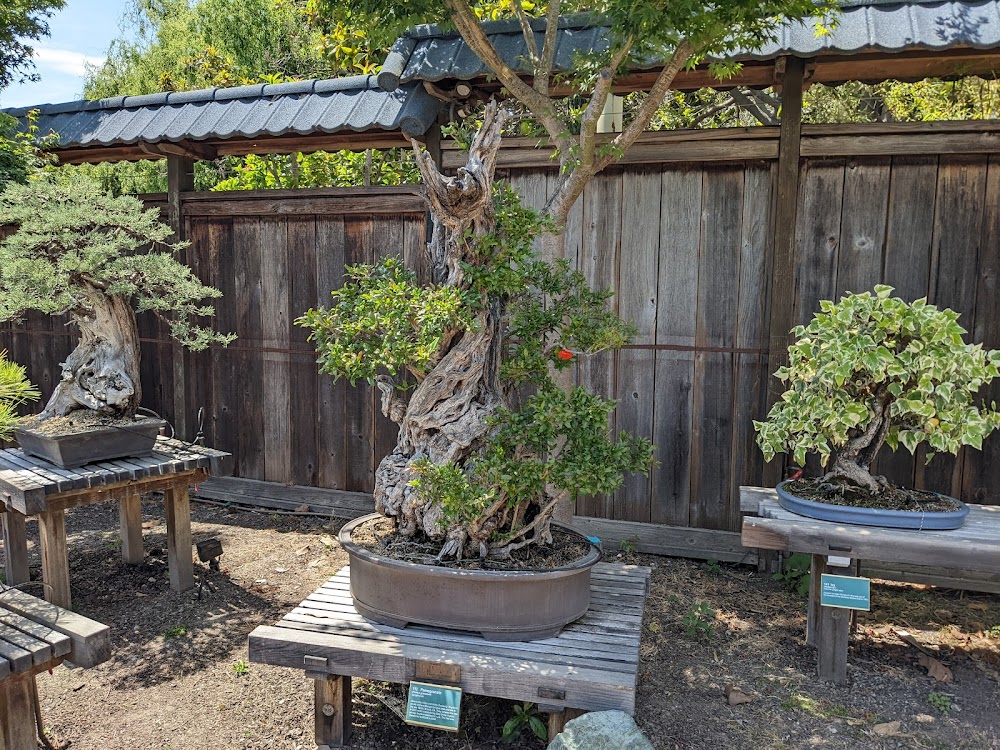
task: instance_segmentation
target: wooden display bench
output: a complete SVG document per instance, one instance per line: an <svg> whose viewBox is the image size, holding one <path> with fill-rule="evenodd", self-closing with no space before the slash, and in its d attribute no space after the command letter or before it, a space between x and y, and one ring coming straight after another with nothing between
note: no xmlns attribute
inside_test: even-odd
<svg viewBox="0 0 1000 750"><path fill-rule="evenodd" d="M162 491L165 508L170 585L174 591L184 591L194 586L190 516L189 485L198 484L211 474L231 472L231 454L161 437L150 455L95 463L72 469L63 469L14 449L0 450L0 495L7 582L14 585L29 581L25 521L30 515L38 518L44 592L45 599L66 609L71 609L71 597L64 511L75 506L106 502L118 502L123 561L136 565L143 561L140 499L145 492Z"/></svg>
<svg viewBox="0 0 1000 750"><path fill-rule="evenodd" d="M315 739L320 749L346 746L351 732L351 677L406 684L414 679L458 686L468 693L536 703L549 715L550 738L559 732L568 718L590 710L619 710L634 713L643 610L650 568L600 563L592 570L590 610L584 617L567 626L558 636L531 642L489 642L477 634L420 626L398 629L366 620L355 611L350 593L349 569L345 567L274 626L260 626L249 635L249 655L252 662L302 669L315 681Z"/></svg>
<svg viewBox="0 0 1000 750"><path fill-rule="evenodd" d="M916 531L843 524L811 519L780 508L775 490L753 487L741 487L741 509L749 514L743 518L742 541L746 547L810 554L812 559L807 622L807 643L817 648L819 677L837 684L846 684L848 648L852 619L850 610L820 606L820 574L855 575L859 561L871 561L945 567L973 572L1000 574L1000 506L970 505L970 514L961 528L947 531L928 530ZM852 566L834 568L828 565L828 557L851 557Z"/></svg>
<svg viewBox="0 0 1000 750"><path fill-rule="evenodd" d="M52 669L66 660L77 667L93 667L108 660L111 655L110 630L108 626L61 608L15 589L0 590L0 750L36 750L35 693L34 675Z"/></svg>

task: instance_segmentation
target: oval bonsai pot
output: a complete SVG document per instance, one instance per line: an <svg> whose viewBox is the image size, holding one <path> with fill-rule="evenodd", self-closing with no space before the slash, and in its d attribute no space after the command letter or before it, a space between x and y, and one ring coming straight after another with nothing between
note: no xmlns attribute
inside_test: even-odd
<svg viewBox="0 0 1000 750"><path fill-rule="evenodd" d="M841 523L901 529L926 530L947 530L956 529L962 526L970 509L962 501L948 497L960 506L957 510L941 512L920 512L847 506L818 502L796 496L785 489L785 485L792 480L786 480L778 484L776 488L780 506L791 512L814 519Z"/></svg>
<svg viewBox="0 0 1000 750"><path fill-rule="evenodd" d="M369 520L383 517L378 514L371 514L349 522L339 532L339 541L350 557L350 587L356 610L370 620L400 628L412 623L480 633L487 641L528 641L554 636L567 624L583 616L589 608L591 567L600 560L600 548L574 529L561 524L552 524L577 536L591 547L584 557L566 566L543 571L507 571L467 570L405 562L376 554L351 541L353 529Z"/></svg>
<svg viewBox="0 0 1000 750"><path fill-rule="evenodd" d="M90 463L119 458L145 455L151 452L161 428L168 424L163 420L145 417L128 426L115 426L81 430L73 433L57 434L48 434L32 429L21 427L15 429L14 434L19 445L25 453L45 460L62 468L76 468Z"/></svg>

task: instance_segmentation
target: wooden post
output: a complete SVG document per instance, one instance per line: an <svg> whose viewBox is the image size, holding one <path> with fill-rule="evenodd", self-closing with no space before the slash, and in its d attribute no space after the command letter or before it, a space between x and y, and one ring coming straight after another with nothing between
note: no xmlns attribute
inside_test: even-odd
<svg viewBox="0 0 1000 750"><path fill-rule="evenodd" d="M37 746L34 707L33 676L16 675L0 682L0 747L4 750L35 750Z"/></svg>
<svg viewBox="0 0 1000 750"><path fill-rule="evenodd" d="M186 239L183 212L182 193L194 190L194 170L195 160L180 156L168 155L167 160L167 173L168 183L167 188L168 222L173 230L173 241L181 241ZM173 425L177 436L184 440L194 437L188 434L186 420L185 349L176 343L173 347Z"/></svg>
<svg viewBox="0 0 1000 750"><path fill-rule="evenodd" d="M28 582L30 578L27 550L27 542L25 524L25 516L11 510L0 514L0 525L2 523L5 564L6 584L13 586Z"/></svg>
<svg viewBox="0 0 1000 750"><path fill-rule="evenodd" d="M548 736L547 740L551 743L557 735L563 731L567 722L587 712L578 709L566 708L564 709L548 711Z"/></svg>
<svg viewBox="0 0 1000 750"><path fill-rule="evenodd" d="M315 680L315 739L319 750L345 746L350 740L352 725L351 676L328 675Z"/></svg>
<svg viewBox="0 0 1000 750"><path fill-rule="evenodd" d="M788 334L793 324L796 256L795 239L800 162L800 148L804 62L800 57L779 58L785 66L782 80L780 129L776 187L773 212L773 239L766 268L770 268L770 282L768 300L769 317L768 376L767 411L780 397L784 385L771 375L787 361ZM764 466L764 486L775 486L783 477L783 461L776 458Z"/></svg>
<svg viewBox="0 0 1000 750"><path fill-rule="evenodd" d="M821 606L820 601L822 573L830 572L824 555L813 555L811 567L810 592L807 621L807 643L817 648L817 670L819 678L840 685L847 685L847 671L848 649L851 627L852 611L847 609Z"/></svg>
<svg viewBox="0 0 1000 750"><path fill-rule="evenodd" d="M137 494L130 493L119 499L119 523L122 548L122 559L127 564L141 564L144 558L142 534L141 507L141 497Z"/></svg>
<svg viewBox="0 0 1000 750"><path fill-rule="evenodd" d="M185 591L194 587L190 507L187 479L185 478L163 492L167 530L168 563L171 590L179 592Z"/></svg>
<svg viewBox="0 0 1000 750"><path fill-rule="evenodd" d="M65 609L71 609L71 597L65 525L65 510L54 510L38 514L41 557L45 599L50 602Z"/></svg>

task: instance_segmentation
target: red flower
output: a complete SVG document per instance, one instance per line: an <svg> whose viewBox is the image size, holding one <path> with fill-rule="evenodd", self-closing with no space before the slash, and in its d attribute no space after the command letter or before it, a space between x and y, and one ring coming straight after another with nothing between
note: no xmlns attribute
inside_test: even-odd
<svg viewBox="0 0 1000 750"><path fill-rule="evenodd" d="M565 361L571 360L574 355L570 350L563 348L558 351L556 355L558 359Z"/></svg>

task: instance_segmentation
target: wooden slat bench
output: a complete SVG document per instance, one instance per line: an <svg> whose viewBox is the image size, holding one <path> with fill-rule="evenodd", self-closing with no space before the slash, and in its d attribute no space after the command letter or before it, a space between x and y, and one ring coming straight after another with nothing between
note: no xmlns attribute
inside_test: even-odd
<svg viewBox="0 0 1000 750"><path fill-rule="evenodd" d="M231 454L159 436L150 455L95 463L72 469L61 469L41 459L29 456L19 449L0 450L0 502L6 512L0 514L3 529L7 582L13 585L28 582L27 544L24 524L28 516L38 517L45 599L67 609L71 608L71 600L65 526L65 510L76 506L104 502L117 502L119 506L122 555L126 563L141 563L143 559L140 501L142 493L163 491L167 529L170 582L173 590L182 591L194 586L188 486L203 481L212 473L232 471Z"/></svg>
<svg viewBox="0 0 1000 750"><path fill-rule="evenodd" d="M560 732L568 713L615 709L634 713L642 617L650 570L643 567L601 563L594 567L591 585L591 605L588 613L554 637L530 642L489 642L475 634L418 626L397 629L366 620L354 610L350 593L349 570L346 566L274 626L260 626L249 635L249 654L252 662L302 669L315 680L316 741L319 748L342 747L349 739L351 723L351 676L405 684L414 679L448 682L469 693L537 703L550 717L550 735Z"/></svg>
<svg viewBox="0 0 1000 750"><path fill-rule="evenodd" d="M106 661L111 657L110 628L105 625L14 589L0 590L0 750L36 750L36 740L34 675L58 666L65 660L79 667L91 667Z"/></svg>
<svg viewBox="0 0 1000 750"><path fill-rule="evenodd" d="M818 650L818 673L821 678L840 684L847 683L847 662L851 615L850 610L819 606L821 573L851 575L854 568L829 567L827 557L832 556L851 558L853 562L868 561L935 566L985 573L1000 574L1000 506L970 505L970 514L961 528L947 531L926 530L914 531L835 523L808 518L780 508L774 489L741 487L741 506L753 512L743 518L742 541L748 547L812 555L807 627L807 643Z"/></svg>

